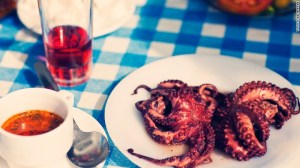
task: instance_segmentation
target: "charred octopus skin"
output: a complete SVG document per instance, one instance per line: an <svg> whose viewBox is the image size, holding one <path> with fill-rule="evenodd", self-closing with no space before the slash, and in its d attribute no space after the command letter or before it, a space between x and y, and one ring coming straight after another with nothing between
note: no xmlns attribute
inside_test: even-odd
<svg viewBox="0 0 300 168"><path fill-rule="evenodd" d="M223 151L233 158L240 161L245 161L255 157L259 157L265 155L267 151L267 143L270 133L270 124L279 130L292 116L300 113L299 104L299 100L291 89L278 87L274 84L261 81L254 81L245 83L238 88L233 92L226 94L221 94L213 84L203 84L199 86L189 86L185 83L179 80L167 80L158 84L156 88L151 88L145 85L140 85L135 89L133 94L137 94L139 89L146 89L150 94L150 98L142 101L136 102L135 106L143 117L146 130L150 137L156 142L169 145L186 143L190 148L188 152L178 156L173 156L162 159L157 159L145 156L134 152L132 148L127 151L138 157L159 165L165 166L184 167L193 167L197 165L212 162L210 156L215 146Z"/></svg>
<svg viewBox="0 0 300 168"><path fill-rule="evenodd" d="M299 101L293 92L293 91L287 88L281 88L271 83L259 81L253 81L244 84L237 89L236 91L223 96L214 116L213 122L216 134L216 146L224 151L237 160L248 160L253 157L257 156L261 156L265 154L267 150L267 142L269 135L269 125L274 125L278 130L282 127L286 121L290 119L292 115L299 114L299 109L295 110L296 106L299 105Z"/></svg>
<svg viewBox="0 0 300 168"><path fill-rule="evenodd" d="M239 104L246 104L252 108L259 111L265 115L270 124L274 125L278 130L282 127L286 121L290 119L292 115L300 113L300 110L295 110L297 104L300 104L298 99L293 92L293 91L287 88L281 88L273 84L262 81L253 81L244 84L237 89L234 93L229 94L228 99L229 99L226 104L227 108L234 105Z"/></svg>
<svg viewBox="0 0 300 168"><path fill-rule="evenodd" d="M215 145L215 135L213 127L211 125L211 121L214 112L217 106L217 102L215 99L218 93L217 88L213 85L209 84L205 84L198 86L189 86L185 83L179 80L169 80L159 83L157 87L153 89L145 85L138 86L134 93L135 95L139 89L143 88L150 92L151 97L146 100L137 102L136 107L140 112L144 120L146 130L153 140L159 143L169 145L187 143L190 147L188 152L179 156L173 156L163 159L156 159L141 155L133 152L133 150L129 150L130 153L144 159L159 165L179 167L193 167L199 164L207 163L211 162L210 154L212 153Z"/></svg>
<svg viewBox="0 0 300 168"><path fill-rule="evenodd" d="M269 136L269 125L266 119L262 114L254 112L249 108L245 106L239 105L231 109L232 111L215 127L216 133L216 145L221 149L234 158L238 160L248 160L253 157L260 156L264 155L267 151L266 141L268 140Z"/></svg>

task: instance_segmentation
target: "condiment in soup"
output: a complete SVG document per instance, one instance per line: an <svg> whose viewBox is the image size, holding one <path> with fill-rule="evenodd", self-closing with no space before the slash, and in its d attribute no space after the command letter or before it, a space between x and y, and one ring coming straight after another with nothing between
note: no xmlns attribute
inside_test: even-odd
<svg viewBox="0 0 300 168"><path fill-rule="evenodd" d="M14 134L26 136L42 134L50 131L54 129L60 125L64 120L63 118L58 115L48 111L44 110L29 110L24 112L13 115L13 116L6 120L2 126L3 129Z"/></svg>

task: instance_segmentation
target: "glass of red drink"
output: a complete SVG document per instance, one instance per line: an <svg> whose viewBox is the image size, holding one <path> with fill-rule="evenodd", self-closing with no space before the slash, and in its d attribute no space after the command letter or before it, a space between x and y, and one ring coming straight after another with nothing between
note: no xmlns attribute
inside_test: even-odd
<svg viewBox="0 0 300 168"><path fill-rule="evenodd" d="M62 86L74 86L86 82L89 78L92 68L92 16L93 0L38 0L39 9L43 35L43 39L47 64L48 67L52 75L57 83Z"/></svg>

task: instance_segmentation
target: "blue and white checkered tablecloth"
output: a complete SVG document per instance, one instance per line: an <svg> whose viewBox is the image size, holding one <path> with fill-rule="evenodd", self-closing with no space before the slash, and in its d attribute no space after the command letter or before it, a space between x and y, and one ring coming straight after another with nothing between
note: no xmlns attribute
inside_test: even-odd
<svg viewBox="0 0 300 168"><path fill-rule="evenodd" d="M268 68L278 73L288 80L300 91L300 33L296 33L296 22L295 13L279 17L265 18L249 18L222 13L207 5L204 1L198 0L138 0L134 16L121 28L107 35L94 39L93 48L93 72L90 79L87 83L71 88L63 88L71 91L75 96L75 106L85 111L97 119L106 131L104 116L104 107L108 96L116 85L129 73L146 64L164 58L184 54L203 54L226 55L243 59ZM41 86L33 68L33 63L40 57L45 55L41 36L36 35L27 30L18 18L15 12L0 20L0 97L17 89ZM105 164L108 167L137 167L123 155L113 143L110 138L111 152Z"/></svg>

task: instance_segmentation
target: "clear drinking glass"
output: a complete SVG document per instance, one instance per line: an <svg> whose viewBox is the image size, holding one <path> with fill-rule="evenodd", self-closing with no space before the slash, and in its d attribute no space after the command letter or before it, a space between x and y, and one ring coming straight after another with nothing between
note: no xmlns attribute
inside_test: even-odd
<svg viewBox="0 0 300 168"><path fill-rule="evenodd" d="M38 0L39 10L42 28L42 33L47 63L47 65L52 75L57 83L62 86L74 86L83 83L88 80L92 69L92 26L93 0Z"/></svg>
<svg viewBox="0 0 300 168"><path fill-rule="evenodd" d="M11 12L16 9L16 0L0 0L0 19L2 18Z"/></svg>

